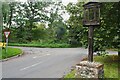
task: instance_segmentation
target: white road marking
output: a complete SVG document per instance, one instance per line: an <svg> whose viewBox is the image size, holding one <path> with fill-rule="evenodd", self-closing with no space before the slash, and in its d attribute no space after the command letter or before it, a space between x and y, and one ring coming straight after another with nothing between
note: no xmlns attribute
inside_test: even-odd
<svg viewBox="0 0 120 80"><path fill-rule="evenodd" d="M32 57L35 58L37 58L37 56Z"/></svg>
<svg viewBox="0 0 120 80"><path fill-rule="evenodd" d="M42 63L43 62L39 62L39 63L34 64L30 66L20 69L20 71L22 71L33 67L38 65Z"/></svg>
<svg viewBox="0 0 120 80"><path fill-rule="evenodd" d="M39 56L35 56L32 58L38 58L50 55L52 54L45 54L47 55Z"/></svg>
<svg viewBox="0 0 120 80"><path fill-rule="evenodd" d="M49 55L51 54L47 54L45 55Z"/></svg>

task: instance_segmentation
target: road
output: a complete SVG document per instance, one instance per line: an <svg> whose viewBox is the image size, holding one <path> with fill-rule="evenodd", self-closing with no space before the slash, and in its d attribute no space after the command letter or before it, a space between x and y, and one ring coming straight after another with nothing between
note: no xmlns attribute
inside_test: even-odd
<svg viewBox="0 0 120 80"><path fill-rule="evenodd" d="M3 78L59 78L63 77L63 75L68 73L70 71L71 67L80 62L80 61L83 57L87 56L87 49L81 48L41 48L25 47L17 47L20 48L24 51L25 54L20 57L3 62L2 61ZM116 53L115 51L114 53Z"/></svg>
<svg viewBox="0 0 120 80"><path fill-rule="evenodd" d="M24 52L25 54L23 56L3 62L2 65L3 74L3 78L60 78L65 74L69 72L71 67L72 66L79 62L82 58L86 56L87 50L82 48L36 48L18 47L21 48Z"/></svg>

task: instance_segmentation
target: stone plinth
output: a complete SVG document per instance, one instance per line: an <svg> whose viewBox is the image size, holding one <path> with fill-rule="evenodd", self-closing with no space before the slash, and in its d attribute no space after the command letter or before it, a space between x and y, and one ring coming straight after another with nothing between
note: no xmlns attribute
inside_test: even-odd
<svg viewBox="0 0 120 80"><path fill-rule="evenodd" d="M80 76L80 78L103 78L104 76L104 65L100 63L94 62L93 62L84 61L80 62L80 64L77 64L76 67L76 71L77 71L75 75L76 76Z"/></svg>

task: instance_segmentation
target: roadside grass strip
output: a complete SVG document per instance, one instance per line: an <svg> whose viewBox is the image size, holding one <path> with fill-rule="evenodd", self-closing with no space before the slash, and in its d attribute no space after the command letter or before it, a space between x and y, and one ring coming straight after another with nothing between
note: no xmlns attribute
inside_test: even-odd
<svg viewBox="0 0 120 80"><path fill-rule="evenodd" d="M50 43L27 43L25 44L21 43L23 44L17 43L9 43L9 46L16 46L29 47L34 47L47 48L66 48L70 47L70 45L65 43L60 44L59 42L59 44L57 43L54 44Z"/></svg>
<svg viewBox="0 0 120 80"><path fill-rule="evenodd" d="M104 64L104 78L115 78L115 79L119 77L118 74L118 63L119 59L118 61L118 55L110 55L106 56L103 56L105 57L99 56L94 56L94 60L95 62L99 62ZM63 78L75 78L75 76L76 70L71 71L70 73L66 74L67 75ZM83 60L87 60L85 59L87 58L83 59Z"/></svg>
<svg viewBox="0 0 120 80"><path fill-rule="evenodd" d="M18 48L13 48L9 47L8 46L7 51L6 53L6 48L3 48L2 50L2 54L0 54L0 60L3 59L9 58L20 54L22 53L22 50Z"/></svg>

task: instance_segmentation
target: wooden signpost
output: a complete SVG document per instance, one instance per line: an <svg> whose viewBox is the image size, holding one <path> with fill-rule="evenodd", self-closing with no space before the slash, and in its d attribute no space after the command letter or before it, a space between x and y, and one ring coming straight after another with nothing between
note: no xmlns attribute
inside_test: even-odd
<svg viewBox="0 0 120 80"><path fill-rule="evenodd" d="M85 27L89 27L88 38L88 61L93 62L93 35L94 29L96 26L100 26L100 3L96 2L89 2L83 5L84 9L84 13L83 26Z"/></svg>

